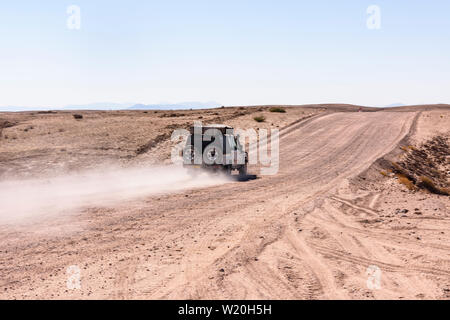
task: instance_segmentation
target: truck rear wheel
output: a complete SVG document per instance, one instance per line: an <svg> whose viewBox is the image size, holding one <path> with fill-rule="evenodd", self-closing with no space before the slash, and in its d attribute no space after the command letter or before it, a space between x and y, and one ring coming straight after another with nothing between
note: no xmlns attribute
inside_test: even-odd
<svg viewBox="0 0 450 320"><path fill-rule="evenodd" d="M240 167L239 170L239 178L245 178L247 175L247 165L244 165Z"/></svg>
<svg viewBox="0 0 450 320"><path fill-rule="evenodd" d="M224 172L226 175L231 176L232 174L232 170L231 166L228 166L224 167Z"/></svg>

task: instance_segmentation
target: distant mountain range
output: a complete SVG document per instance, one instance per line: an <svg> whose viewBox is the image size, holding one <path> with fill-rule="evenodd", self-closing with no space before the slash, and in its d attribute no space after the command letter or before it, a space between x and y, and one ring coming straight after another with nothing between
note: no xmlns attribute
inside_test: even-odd
<svg viewBox="0 0 450 320"><path fill-rule="evenodd" d="M69 105L62 108L59 110L118 110L127 109L134 105L134 103L116 103L100 102L102 103L98 103L79 105Z"/></svg>
<svg viewBox="0 0 450 320"><path fill-rule="evenodd" d="M195 109L200 109L217 108L221 106L219 103L213 102L182 102L184 103L168 104L152 104L148 105L140 104L136 104L127 109L134 110L172 110Z"/></svg>
<svg viewBox="0 0 450 320"><path fill-rule="evenodd" d="M79 105L68 105L60 108L52 107L32 107L10 106L0 107L0 111L9 112L32 111L62 110L176 110L199 109L206 109L217 108L221 106L219 103L210 101L211 102L184 102L172 104L172 103L151 104L123 103L98 103Z"/></svg>

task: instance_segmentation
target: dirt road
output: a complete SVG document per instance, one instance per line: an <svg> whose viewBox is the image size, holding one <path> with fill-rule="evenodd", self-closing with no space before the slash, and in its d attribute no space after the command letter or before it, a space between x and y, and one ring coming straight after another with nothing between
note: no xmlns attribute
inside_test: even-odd
<svg viewBox="0 0 450 320"><path fill-rule="evenodd" d="M392 228L373 226L370 222L375 219L386 219L375 210L381 195L350 186L349 180L365 170L378 158L390 152L409 133L418 112L376 112L370 113L330 113L302 122L282 131L280 143L280 173L245 182L236 182L180 193L149 197L145 200L131 201L109 208L90 208L85 212L37 223L31 226L0 227L0 298L106 298L157 299L162 298L217 299L249 299L388 298L442 298L443 286L450 285L450 245L436 239L428 241L413 241ZM81 273L81 290L69 290L66 285L68 266L77 265ZM368 288L368 270L374 270L374 265L382 276L379 291ZM444 232L450 230L450 221L448 217L430 227L431 232Z"/></svg>

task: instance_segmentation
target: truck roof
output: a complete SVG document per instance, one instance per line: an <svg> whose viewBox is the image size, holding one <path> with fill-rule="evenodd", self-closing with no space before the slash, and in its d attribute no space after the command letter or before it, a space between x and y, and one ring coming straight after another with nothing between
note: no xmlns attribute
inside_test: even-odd
<svg viewBox="0 0 450 320"><path fill-rule="evenodd" d="M212 129L216 129L220 130L223 134L227 133L227 129L229 131L231 131L231 133L234 133L234 131L233 127L221 124L207 124L209 125L204 125L200 128L202 128L202 134L207 130ZM192 133L193 135L195 126L192 126L190 129L191 135Z"/></svg>

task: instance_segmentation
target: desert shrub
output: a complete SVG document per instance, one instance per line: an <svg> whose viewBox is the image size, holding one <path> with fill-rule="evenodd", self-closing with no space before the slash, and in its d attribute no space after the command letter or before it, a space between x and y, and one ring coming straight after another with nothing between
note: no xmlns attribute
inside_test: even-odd
<svg viewBox="0 0 450 320"><path fill-rule="evenodd" d="M83 115L77 114L75 114L73 115L74 119L79 120L83 119Z"/></svg>
<svg viewBox="0 0 450 320"><path fill-rule="evenodd" d="M270 112L275 113L286 113L286 110L283 108L277 107L273 107L269 109Z"/></svg>
<svg viewBox="0 0 450 320"><path fill-rule="evenodd" d="M425 176L421 176L419 181L418 186L429 191L430 192L435 194L446 195L450 195L450 190L447 188L441 188L435 185L435 183L429 178Z"/></svg>
<svg viewBox="0 0 450 320"><path fill-rule="evenodd" d="M263 116L257 116L253 118L255 119L254 120L257 122L262 123L260 122L265 122L266 118Z"/></svg>
<svg viewBox="0 0 450 320"><path fill-rule="evenodd" d="M55 114L58 112L52 111L38 111L37 114Z"/></svg>
<svg viewBox="0 0 450 320"><path fill-rule="evenodd" d="M160 116L160 118L164 118L168 117L170 118L183 117L186 115L183 113L172 113L168 114L164 114Z"/></svg>

